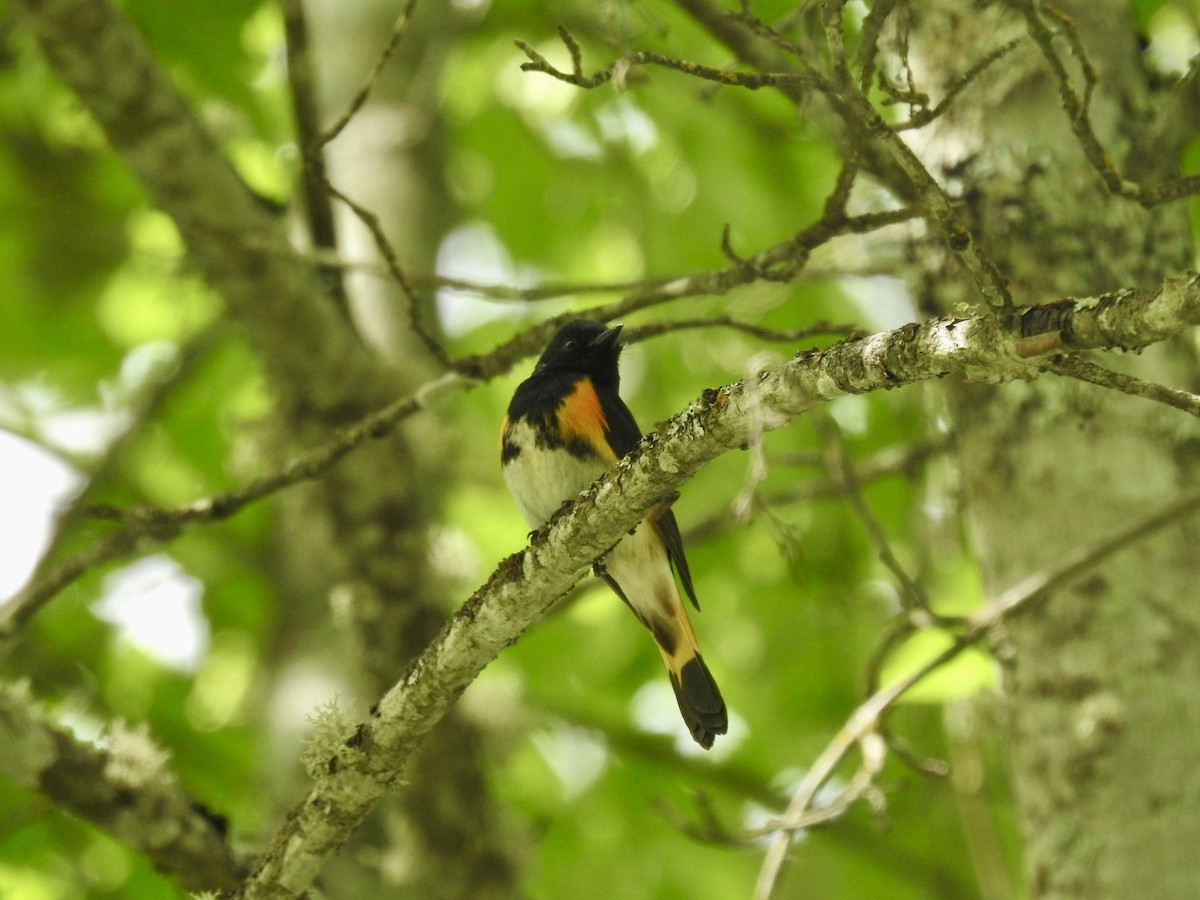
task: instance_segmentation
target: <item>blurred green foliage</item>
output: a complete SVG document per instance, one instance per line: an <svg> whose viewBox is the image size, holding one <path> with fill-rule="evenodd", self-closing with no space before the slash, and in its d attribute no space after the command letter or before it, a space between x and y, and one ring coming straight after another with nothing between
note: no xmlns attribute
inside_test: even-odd
<svg viewBox="0 0 1200 900"><path fill-rule="evenodd" d="M788 498L828 481L820 434L803 420L766 438L761 449L727 455L697 475L677 505L702 606L695 628L734 715L731 733L706 757L682 739L656 651L621 603L591 582L501 657L465 695L466 710L495 731L486 781L528 838L523 890L532 898L724 898L749 895L761 858L760 848L700 841L679 826L708 809L731 834L764 824L865 694L868 665L898 602L894 584L844 497ZM519 37L565 66L554 24L572 22L589 72L648 38L667 53L723 66L730 55L673 6L562 3L419 5L418 15L459 15L466 23L441 64L442 168L421 174L444 185L456 205L456 228L485 223L514 272L544 280L624 280L722 267L721 231L746 255L789 237L817 217L837 170L836 154L778 94L717 89L659 69L626 90L581 91L520 68ZM0 423L88 476L95 501L177 504L235 486L275 462L266 417L273 403L256 359L217 297L188 272L174 226L146 202L78 104L54 79L21 28L0 31L0 305ZM107 571L90 575L40 612L5 665L90 740L102 720L146 721L190 795L229 818L234 836L258 845L304 789L298 766L305 715L280 701L282 687L321 673L329 695L354 683L329 676L329 624L290 616L290 584L274 562L287 503L274 497L219 525L200 528L164 550L199 584L210 645L194 672L168 667L89 612L105 591ZM893 724L917 753L977 759L981 775L971 784L926 776L893 758L880 780L886 805L874 815L864 807L801 840L782 896L823 898L1004 896L980 889L972 854L1001 854L1011 874L1019 865L998 749L983 728L947 736L944 711L969 707L996 682L993 662L981 652L967 655L909 697ZM295 170L277 7L248 0L128 0L122 5L256 190L285 201ZM74 897L178 897L145 860L27 791L0 778L0 895L32 900ZM430 428L451 427L461 448L442 479L441 564L453 586L444 603L452 610L503 556L522 547L526 530L502 487L494 448L499 420L525 367L457 398ZM743 377L795 348L766 345L739 332L679 331L626 353L625 396L647 430L710 387ZM965 614L980 602L978 578L958 543L954 509L940 511L938 551L929 552L930 502L947 504L915 469L864 486L865 497L900 559L921 577L940 613ZM630 317L626 324L720 313L787 329L826 319L874 325L887 316L827 280L745 288L727 297L695 298ZM853 461L933 441L920 391L845 399L830 410ZM465 309L504 313L498 321L454 322L453 353L483 350L524 323L596 298L526 303L473 300ZM931 633L903 644L882 669L885 682L913 669L942 646ZM105 440L62 436L66 422L84 412L104 435L129 429L112 461L102 465ZM104 534L104 522L79 521L62 536L61 554ZM279 654L294 630L311 629L312 662ZM1171 3L1134 4L1144 28ZM730 512L736 498L757 499L748 522ZM364 75L377 48L362 48ZM760 451L766 477L753 482Z"/></svg>

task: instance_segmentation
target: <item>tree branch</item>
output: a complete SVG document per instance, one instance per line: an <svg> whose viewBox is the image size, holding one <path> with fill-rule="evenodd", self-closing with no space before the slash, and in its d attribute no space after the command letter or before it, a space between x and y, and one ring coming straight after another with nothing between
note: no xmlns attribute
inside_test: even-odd
<svg viewBox="0 0 1200 900"><path fill-rule="evenodd" d="M0 742L5 748L0 764L4 775L22 786L40 791L63 808L116 836L121 842L146 854L157 866L191 891L233 888L240 877L225 836L225 821L185 796L164 764L166 754L143 732L116 725L110 731L106 750L78 740L39 711L24 685L0 685Z"/></svg>
<svg viewBox="0 0 1200 900"><path fill-rule="evenodd" d="M389 39L377 57L363 83L350 102L345 110L331 126L317 137L308 147L309 152L317 152L326 145L336 139L365 104L410 23L417 0L408 0L393 26Z"/></svg>
<svg viewBox="0 0 1200 900"><path fill-rule="evenodd" d="M560 26L557 32L572 56L573 71L568 73L556 68L529 44L522 40L515 40L515 45L525 53L530 61L520 65L523 71L541 72L564 82L586 89L595 88L612 80L622 87L634 66L653 65L676 70L703 80L755 90L762 87L790 85L805 86L818 86L821 77L813 74L790 72L756 73L742 72L715 68L651 51L640 51L621 57L589 76L583 75L578 44L568 30Z"/></svg>
<svg viewBox="0 0 1200 900"><path fill-rule="evenodd" d="M777 833L766 854L756 889L755 900L768 900L773 891L795 833L824 810L813 808L817 793L852 747L861 745L866 758L880 749L876 733L884 716L908 690L987 635L1008 617L1068 583L1121 549L1195 512L1200 506L1200 491L1194 491L1170 505L1097 542L1068 553L1052 567L1032 575L994 599L967 619L965 628L950 646L915 671L876 692L856 709L807 772L782 819L774 824Z"/></svg>
<svg viewBox="0 0 1200 900"><path fill-rule="evenodd" d="M1200 176L1192 175L1169 179L1151 187L1146 187L1126 177L1102 144L1091 122L1090 107L1092 92L1098 77L1096 68L1089 60L1072 19L1051 4L1024 0L1013 0L1024 16L1031 36L1042 52L1058 84L1061 100L1068 117L1071 129L1090 164L1100 176L1111 193L1130 199L1147 208L1200 193ZM1058 23L1083 74L1085 85L1082 96L1075 90L1062 58L1054 44L1054 34L1042 19L1045 14Z"/></svg>
<svg viewBox="0 0 1200 900"><path fill-rule="evenodd" d="M1080 358L1063 356L1056 357L1047 363L1046 368L1055 374L1073 378L1167 405L1200 418L1200 395L1176 389L1110 370Z"/></svg>
<svg viewBox="0 0 1200 900"><path fill-rule="evenodd" d="M230 517L248 505L287 487L319 477L352 450L370 440L387 437L401 420L427 406L436 395L470 383L454 373L447 373L414 392L365 417L276 471L251 481L240 488L170 509L142 506L123 511L93 506L90 510L94 516L117 519L123 526L90 546L50 568L0 609L0 644L9 639L53 596L96 567L171 541L195 523L220 521Z"/></svg>
<svg viewBox="0 0 1200 900"><path fill-rule="evenodd" d="M826 28L837 77L832 81L814 72L745 73L713 68L647 51L626 55L590 76L583 75L578 45L568 31L560 26L559 35L571 53L573 68L571 73L563 72L552 65L526 42L518 40L516 44L530 60L521 67L523 71L540 72L582 88L594 88L611 80L622 80L632 66L650 64L668 67L704 80L751 89L767 86L795 85L812 86L821 92L855 135L867 146L878 140L885 153L904 174L926 208L929 218L944 231L947 244L962 260L986 302L995 307L1011 307L1012 301L1005 282L993 263L983 252L955 209L950 198L896 131L888 125L855 85L841 49L839 11L839 28Z"/></svg>
<svg viewBox="0 0 1200 900"><path fill-rule="evenodd" d="M301 187L309 241L314 249L335 254L338 246L336 225L331 200L324 186L327 179L323 150L315 143L319 129L316 93L316 77L310 49L308 23L302 0L281 0L280 8L284 22L286 65L297 145L304 149ZM348 321L352 321L341 268L323 263L320 270L326 288L340 315Z"/></svg>
<svg viewBox="0 0 1200 900"><path fill-rule="evenodd" d="M711 390L644 439L637 449L537 534L529 548L503 561L485 585L477 590L339 748L330 748L327 772L289 817L243 887L243 897L286 897L299 896L385 791L395 788L414 749L488 663L546 611L651 508L663 502L707 462L750 441L755 429L775 430L815 405L841 396L891 388L949 375L990 382L1037 377L1039 367L1016 354L1023 332L1019 316L970 318L946 317L803 354L750 380ZM1131 305L1130 316L1171 309L1185 318L1176 325L1200 323L1200 275L1179 280ZM1101 315L1116 300L1111 296L1090 301L1075 316ZM1173 302L1155 304L1161 294Z"/></svg>
<svg viewBox="0 0 1200 900"><path fill-rule="evenodd" d="M823 383L829 390L845 382L843 393L862 393L955 373L974 381L995 382L1033 378L1057 363L1034 363L1027 358L1060 349L1136 349L1166 338L1200 322L1200 274L1169 279L1155 289L1126 289L1091 298L1069 299L1000 316L938 319L861 339L850 339L804 359L835 351L849 355L835 377ZM293 484L320 477L345 455L370 439L386 436L398 421L425 407L435 396L473 383L451 371L408 396L366 416L280 469L234 490L169 510L141 507L112 517L128 520L123 527L50 569L3 608L0 624L0 643L8 639L55 594L95 567L174 539L193 523L226 519L247 505ZM489 378L504 371L547 339L541 334L554 329L558 317L533 328L477 360L471 368L486 371ZM867 372L869 366L878 367L885 377ZM840 394L819 395L825 401Z"/></svg>
<svg viewBox="0 0 1200 900"><path fill-rule="evenodd" d="M16 14L31 30L59 77L79 96L153 203L172 218L187 244L189 260L245 324L276 385L290 391L308 409L325 411L331 419L350 402L351 385L359 397L369 385L376 395L389 379L318 286L323 283L315 266L295 254L287 244L282 221L246 187L161 68L132 24L107 0L15 0Z"/></svg>

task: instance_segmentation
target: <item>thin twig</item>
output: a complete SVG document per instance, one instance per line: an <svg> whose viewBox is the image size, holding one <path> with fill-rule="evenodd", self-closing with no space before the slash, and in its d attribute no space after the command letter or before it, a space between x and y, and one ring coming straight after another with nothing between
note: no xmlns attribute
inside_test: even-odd
<svg viewBox="0 0 1200 900"><path fill-rule="evenodd" d="M383 257L390 273L403 292L408 306L410 327L438 362L447 370L455 370L456 365L440 342L426 327L422 320L420 309L420 299L399 262L398 256L384 232L378 216L340 191L326 178L325 187L332 195L348 206L370 232L378 250Z"/></svg>
<svg viewBox="0 0 1200 900"><path fill-rule="evenodd" d="M846 63L840 30L842 21L840 0L830 0L826 10L826 36L835 71L835 79L818 84L847 125L865 141L877 140L905 175L925 206L926 215L942 229L947 244L960 258L972 276L976 286L990 306L997 307L1012 307L1012 299L1005 280L990 257L983 253L970 230L958 214L953 201L895 129L884 120L863 92L857 87Z"/></svg>
<svg viewBox="0 0 1200 900"><path fill-rule="evenodd" d="M779 28L768 25L755 15L748 0L742 0L739 12L727 14L729 19L743 24L752 32L801 62L807 71L815 73L816 69L810 60L805 48L798 43L786 37Z"/></svg>
<svg viewBox="0 0 1200 900"><path fill-rule="evenodd" d="M939 102L932 108L923 108L916 112L906 121L895 126L897 131L909 130L923 127L944 114L953 102L978 76L1021 44L1021 39L1016 38L994 49L978 61L953 83Z"/></svg>
<svg viewBox="0 0 1200 900"><path fill-rule="evenodd" d="M753 900L769 900L774 891L789 848L799 831L831 820L841 815L872 786L876 775L884 762L886 746L868 727L863 727L852 743L842 749L832 743L805 776L794 796L793 803L784 818L768 827L776 835L769 846L755 886ZM814 807L817 793L848 750L853 744L862 748L863 762L850 782L835 800L823 807Z"/></svg>
<svg viewBox="0 0 1200 900"><path fill-rule="evenodd" d="M848 323L839 324L823 321L799 328L783 330L773 329L751 323L738 321L724 315L704 318L655 322L647 325L626 328L622 333L622 339L631 343L681 330L718 327L733 329L767 341L793 343L819 336L837 336L842 338L863 337L868 333L858 326Z"/></svg>
<svg viewBox="0 0 1200 900"><path fill-rule="evenodd" d="M105 507L93 508L93 512L123 522L119 529L52 567L22 590L3 607L0 623L0 643L10 638L52 597L86 573L102 565L172 540L193 524L225 520L250 504L287 487L319 477L353 449L368 440L387 436L400 420L425 407L437 394L472 383L456 373L447 373L417 391L358 421L329 440L298 457L277 471L253 480L239 488L170 509L140 506L121 512Z"/></svg>
<svg viewBox="0 0 1200 900"><path fill-rule="evenodd" d="M832 479L839 485L844 496L859 519L881 562L891 571L899 586L902 605L908 610L920 609L929 612L928 600L924 591L908 573L895 555L885 531L865 500L848 455L841 429L828 414L818 414L814 419L814 424L825 442L827 457L827 470Z"/></svg>
<svg viewBox="0 0 1200 900"><path fill-rule="evenodd" d="M593 293L624 293L649 289L679 279L680 275L656 276L633 280L606 282L561 282L547 281L537 285L524 287L501 283L487 283L425 271L406 270L407 282L416 290L445 288L472 294L489 300L531 302ZM354 271L385 278L392 277L392 271L386 261L371 259L345 259L335 252L315 248L311 250L296 250L293 255L345 271ZM855 270L844 274L861 274ZM830 273L830 278L843 273ZM878 274L873 271L865 274Z"/></svg>
<svg viewBox="0 0 1200 900"><path fill-rule="evenodd" d="M338 137L368 99L390 58L407 28L415 6L416 0L409 1L395 22L390 38L376 59L368 75L346 110L331 127L321 134L317 140L309 147L309 151L317 151Z"/></svg>
<svg viewBox="0 0 1200 900"><path fill-rule="evenodd" d="M896 5L897 0L882 0L873 4L863 24L857 57L860 70L859 89L865 93L869 90L875 70L875 62L882 30Z"/></svg>
<svg viewBox="0 0 1200 900"><path fill-rule="evenodd" d="M1025 17L1030 35L1040 48L1058 83L1060 98L1067 113L1071 129L1089 162L1111 193L1131 199L1147 208L1200 193L1200 176L1192 175L1168 180L1152 187L1146 187L1125 177L1096 134L1090 118L1090 99L1097 78L1095 69L1087 56L1073 21L1067 14L1048 3L1031 0L1013 0ZM1085 87L1082 97L1075 88L1061 56L1054 45L1054 34L1042 19L1043 12L1056 20L1079 62L1085 79Z"/></svg>
<svg viewBox="0 0 1200 900"><path fill-rule="evenodd" d="M814 806L816 795L823 783L806 777L795 794L804 800L801 811L770 822L747 833L747 837L754 839L785 833L794 839L800 831L831 820L842 815L860 798L869 792L886 759L886 745L874 731L866 731L855 742L863 753L863 761L856 773L834 799L819 807Z"/></svg>
<svg viewBox="0 0 1200 900"><path fill-rule="evenodd" d="M1124 178L1113 160L1104 149L1091 124L1088 105L1091 95L1091 85L1095 78L1094 69L1083 51L1071 20L1060 12L1056 17L1076 52L1087 84L1083 97L1076 91L1062 58L1054 46L1054 34L1043 20L1040 5L1028 0L1021 0L1017 4L1025 18L1030 35L1041 50L1058 83L1060 98L1068 115L1071 128L1089 161L1101 176L1110 192L1137 200L1140 193L1140 187Z"/></svg>
<svg viewBox="0 0 1200 900"><path fill-rule="evenodd" d="M951 624L961 628L966 619L951 623L943 617L935 624L932 618L922 610L901 613L893 619L869 659L867 665L867 695L874 694L880 687L884 665L891 653L901 645L905 639L925 628L940 627ZM882 719L878 724L876 731L899 760L921 774L936 777L944 777L949 774L949 766L946 761L918 751L906 740L893 732L888 721Z"/></svg>
<svg viewBox="0 0 1200 900"><path fill-rule="evenodd" d="M1200 418L1200 395L1172 388L1113 371L1077 357L1057 356L1047 362L1046 369L1058 375L1092 383L1134 396L1155 401L1186 412Z"/></svg>
<svg viewBox="0 0 1200 900"><path fill-rule="evenodd" d="M574 71L570 73L561 70L551 64L527 42L518 39L514 43L530 60L520 66L523 71L540 72L581 88L591 89L611 81L620 86L626 84L632 67L643 65L652 65L672 69L706 81L754 90L764 87L792 85L817 86L821 80L819 76L809 73L778 72L774 73L747 73L715 68L649 51L641 51L625 55L589 76L585 76L579 68L578 45L565 29L560 28L559 33L571 54Z"/></svg>
<svg viewBox="0 0 1200 900"><path fill-rule="evenodd" d="M487 283L430 272L407 270L408 281L415 290L448 288L499 302L534 302L590 294L637 293L656 289L696 276L682 275L659 275L634 280L610 282L563 282L547 281L529 288L501 283ZM894 271L881 265L866 265L856 268L837 266L829 264L815 265L810 262L793 273L791 280L813 281L890 275ZM297 251L289 254L343 270L351 270L385 278L391 278L391 271L385 261L367 260L347 260L327 251ZM858 216L847 220L844 231L834 236L863 233L916 218L920 212L911 209ZM750 262L741 258L740 263ZM772 275L771 280L780 280Z"/></svg>
<svg viewBox="0 0 1200 900"><path fill-rule="evenodd" d="M678 275L649 277L635 280L611 282L544 282L538 285L525 288L502 284L486 284L466 279L429 273L412 272L409 278L414 287L446 288L500 301L518 301L533 302L589 294L631 293L653 289L679 279Z"/></svg>
<svg viewBox="0 0 1200 900"><path fill-rule="evenodd" d="M846 218L850 196L860 170L860 159L858 154L851 149L846 155L844 159L833 188L826 200L824 206L824 217L829 219Z"/></svg>

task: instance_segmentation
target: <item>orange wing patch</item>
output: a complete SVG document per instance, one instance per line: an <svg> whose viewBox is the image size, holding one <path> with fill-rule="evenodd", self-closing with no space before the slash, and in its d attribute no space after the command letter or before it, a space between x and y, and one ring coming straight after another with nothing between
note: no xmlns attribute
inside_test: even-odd
<svg viewBox="0 0 1200 900"><path fill-rule="evenodd" d="M607 422L598 396L590 378L585 376L577 381L572 391L559 405L556 414L559 431L565 440L576 439L588 444L609 464L617 462L617 457L605 437Z"/></svg>

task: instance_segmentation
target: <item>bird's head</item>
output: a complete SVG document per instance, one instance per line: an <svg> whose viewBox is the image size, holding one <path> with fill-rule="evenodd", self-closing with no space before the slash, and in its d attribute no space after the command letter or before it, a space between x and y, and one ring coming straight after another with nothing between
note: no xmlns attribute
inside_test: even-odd
<svg viewBox="0 0 1200 900"><path fill-rule="evenodd" d="M610 385L615 388L618 381L618 358L622 348L618 341L622 326L618 325L608 328L603 324L586 320L572 320L561 327L548 344L535 367L536 372L553 371L577 372L591 376L597 383Z"/></svg>

